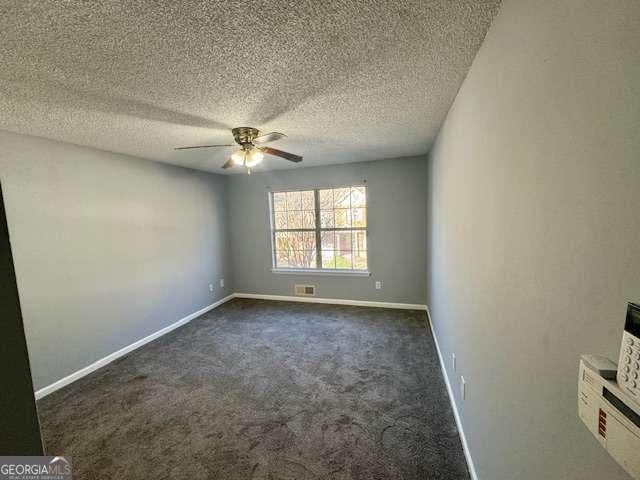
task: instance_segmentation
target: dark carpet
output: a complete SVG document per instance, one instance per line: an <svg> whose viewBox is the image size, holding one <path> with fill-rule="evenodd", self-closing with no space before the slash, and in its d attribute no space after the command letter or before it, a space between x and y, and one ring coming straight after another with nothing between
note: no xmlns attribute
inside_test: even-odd
<svg viewBox="0 0 640 480"><path fill-rule="evenodd" d="M369 479L469 479L466 464L424 312L360 307L236 299L39 401L42 430L48 455L72 455L75 479Z"/></svg>

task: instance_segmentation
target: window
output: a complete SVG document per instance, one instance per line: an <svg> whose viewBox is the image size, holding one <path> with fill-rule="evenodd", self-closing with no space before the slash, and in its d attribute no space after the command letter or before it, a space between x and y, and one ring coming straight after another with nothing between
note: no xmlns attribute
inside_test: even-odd
<svg viewBox="0 0 640 480"><path fill-rule="evenodd" d="M367 207L365 186L351 186L347 187L297 191L275 192L270 193L273 254L273 265L275 269L366 271L368 267L367 256Z"/></svg>

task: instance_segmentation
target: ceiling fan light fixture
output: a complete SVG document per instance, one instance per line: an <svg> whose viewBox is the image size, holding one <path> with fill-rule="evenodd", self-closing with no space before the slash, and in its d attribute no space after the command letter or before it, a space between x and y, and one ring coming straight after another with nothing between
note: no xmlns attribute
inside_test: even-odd
<svg viewBox="0 0 640 480"><path fill-rule="evenodd" d="M245 156L246 152L245 151L241 149L242 150L238 150L231 155L232 162L236 165L243 165L245 160Z"/></svg>
<svg viewBox="0 0 640 480"><path fill-rule="evenodd" d="M262 162L264 158L264 156L262 152L256 149L253 149L248 155L248 157L246 161L246 167L251 168L252 168Z"/></svg>

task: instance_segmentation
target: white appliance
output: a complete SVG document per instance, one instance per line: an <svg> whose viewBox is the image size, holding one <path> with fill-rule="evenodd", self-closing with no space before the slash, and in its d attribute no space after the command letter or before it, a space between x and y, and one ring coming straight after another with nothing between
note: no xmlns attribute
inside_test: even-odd
<svg viewBox="0 0 640 480"><path fill-rule="evenodd" d="M578 397L578 412L581 419L599 442L633 479L640 480L640 405L634 401L626 390L621 389L613 378L612 372L615 371L615 364L609 360L599 357L583 355L580 362Z"/></svg>
<svg viewBox="0 0 640 480"><path fill-rule="evenodd" d="M617 379L620 387L640 406L640 306L633 303L628 303L626 319L618 365Z"/></svg>

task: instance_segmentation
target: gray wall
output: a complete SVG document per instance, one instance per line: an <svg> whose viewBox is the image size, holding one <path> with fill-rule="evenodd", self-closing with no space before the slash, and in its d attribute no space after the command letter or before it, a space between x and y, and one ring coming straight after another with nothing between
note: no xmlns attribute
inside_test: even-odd
<svg viewBox="0 0 640 480"><path fill-rule="evenodd" d="M226 231L226 178L105 152L36 138L0 132L0 170L22 308L35 388L39 389L210 304L232 292L232 276ZM219 278L226 278L226 290L219 287ZM214 284L214 293L209 292L209 282Z"/></svg>
<svg viewBox="0 0 640 480"><path fill-rule="evenodd" d="M257 174L232 176L229 185L231 220L231 239L236 292L283 295L293 295L293 283L308 283L318 285L317 297L425 304L426 295L426 253L424 248L426 236L425 202L426 190L426 162L424 156L399 159L268 172ZM271 272L272 265L268 197L269 190L360 184L365 179L368 187L369 265L372 277L360 277L276 274ZM383 280L383 290L375 290L374 284L376 280Z"/></svg>
<svg viewBox="0 0 640 480"><path fill-rule="evenodd" d="M481 480L599 479L628 479L578 420L576 394L578 354L585 352L605 354L616 360L623 327L626 301L640 298L640 2L632 0L609 2L507 0L496 18L430 154L429 302L437 336L441 345L472 454ZM468 383L468 399L461 401L456 375L464 375ZM450 352L458 355L458 374L451 371Z"/></svg>

